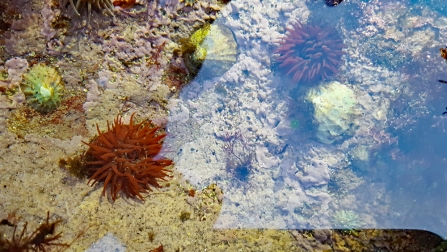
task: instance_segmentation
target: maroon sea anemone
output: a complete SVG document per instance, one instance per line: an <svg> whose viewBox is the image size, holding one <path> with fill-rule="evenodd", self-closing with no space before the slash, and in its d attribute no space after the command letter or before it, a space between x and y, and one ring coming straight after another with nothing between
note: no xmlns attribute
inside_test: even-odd
<svg viewBox="0 0 447 252"><path fill-rule="evenodd" d="M151 187L161 188L157 180L165 180L169 171L167 167L173 163L172 161L159 155L162 148L162 139L167 135L159 132L161 127L153 127L150 121L146 123L144 122L134 125L133 118L135 114L132 114L129 125L123 123L120 116L117 116L111 127L107 121L107 132L101 132L97 124L98 136L90 143L85 143L90 147L86 153L86 163L87 169L91 176L89 183L93 181L92 186L99 182L104 182L102 194L104 196L107 188L110 187L110 192L112 201L116 200L117 196L120 191L126 196L131 198L144 200L141 194L152 191Z"/></svg>
<svg viewBox="0 0 447 252"><path fill-rule="evenodd" d="M279 47L275 52L280 54L276 61L281 71L285 72L288 76L292 78L293 82L305 81L322 80L326 79L331 75L337 73L339 67L343 64L342 55L346 53L342 49L346 47L342 40L340 35L334 27L322 27L305 24L298 21L292 25L292 28L286 28L288 32L282 40Z"/></svg>

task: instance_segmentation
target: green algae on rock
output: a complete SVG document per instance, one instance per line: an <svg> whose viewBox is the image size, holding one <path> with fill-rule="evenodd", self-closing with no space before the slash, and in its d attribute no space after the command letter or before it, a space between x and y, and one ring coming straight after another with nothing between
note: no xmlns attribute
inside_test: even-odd
<svg viewBox="0 0 447 252"><path fill-rule="evenodd" d="M24 74L22 83L21 88L26 97L27 102L35 109L40 112L50 112L56 109L60 105L62 98L64 90L64 85L61 77L57 70L51 67L47 66L43 64L39 64L32 67L29 72Z"/></svg>

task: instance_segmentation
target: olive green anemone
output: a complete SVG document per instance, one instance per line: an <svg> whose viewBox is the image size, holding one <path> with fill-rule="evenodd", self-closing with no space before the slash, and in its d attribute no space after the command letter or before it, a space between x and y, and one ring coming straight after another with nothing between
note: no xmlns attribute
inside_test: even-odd
<svg viewBox="0 0 447 252"><path fill-rule="evenodd" d="M23 80L21 84L21 88L26 97L27 103L37 110L37 111L46 113L55 110L60 104L63 96L64 90L64 83L62 82L62 78L55 68L50 67L43 64L37 64L31 68L28 72L23 75Z"/></svg>

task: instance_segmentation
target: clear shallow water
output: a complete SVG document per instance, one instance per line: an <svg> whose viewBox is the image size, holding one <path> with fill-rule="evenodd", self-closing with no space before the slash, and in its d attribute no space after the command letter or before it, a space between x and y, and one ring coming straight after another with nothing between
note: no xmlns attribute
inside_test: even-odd
<svg viewBox="0 0 447 252"><path fill-rule="evenodd" d="M439 50L445 40L445 26L436 23L444 17L444 7L435 2L350 1L329 9L319 2L306 3L310 13L294 15L277 9L286 8L287 3L275 2L277 8L253 23L254 28L242 27L234 23L258 12L267 13L256 6L241 3L242 9L230 11L216 21L232 28L239 44L240 55L237 63L222 77L202 79L200 71L197 80L183 90L180 99L191 119L172 123L172 134L176 135L178 127L188 127L192 124L201 129L195 139L182 146L182 152L176 160L178 167L192 183L199 186L214 182L223 188L225 197L221 217L214 227L303 229L324 228L385 228L430 230L445 237L445 186L446 150L442 112L444 107L446 86L436 82L444 73L446 61L440 57ZM297 20L323 26L331 22L342 35L347 48L346 63L338 74L330 78L346 85L355 92L358 117L340 119L351 120L355 127L355 133L347 133L331 144L323 143L318 137L318 122L314 116L315 108L306 96L310 89L305 80L296 84L274 65L276 56L273 50L284 35L281 26L289 26ZM233 135L242 135L242 142L250 147L237 154L252 160L240 169L250 174L242 179L237 174L228 174L228 161L236 158L225 151L225 146L235 141ZM272 38L264 43L262 29L272 28L281 34L270 33ZM194 168L188 165L193 159L199 164ZM423 33L431 38L424 41L420 39ZM262 21L268 22L269 26L263 27ZM324 86L324 82L315 84Z"/></svg>
<svg viewBox="0 0 447 252"><path fill-rule="evenodd" d="M42 17L30 15L36 27L27 30L20 21L2 31L2 76L13 76L5 62L15 57L30 63L41 60L58 67L70 91L82 90L84 110L74 116L84 122L82 129L71 128L68 137L62 137L62 121L56 129L18 133L10 127L17 104L24 103L16 93L2 90L1 154L1 181L5 189L0 206L5 213L20 208L20 214L37 223L48 209L67 221L64 235L73 239L80 226L89 223L91 232L72 249L83 250L104 236L116 244L121 242L130 251L143 251L163 244L166 251L200 251L206 248L212 251L230 251L240 249L262 251L335 249L340 235L353 242L359 236L375 237L388 236L367 229L423 229L446 238L445 199L445 127L446 85L436 82L447 77L445 73L446 61L440 57L439 49L445 46L447 27L445 8L437 1L377 1L345 1L337 7L329 8L321 1L232 1L224 8L215 22L231 29L238 45L238 58L225 74L211 78L209 70L221 65L205 60L203 69L176 97L164 74L171 56L180 65L168 45L160 63L149 60L157 55L154 47L176 37L157 34L157 30L175 33L179 28L166 29L172 20L184 23L198 18L159 14L173 12L177 3L166 1L160 12L144 9L144 4L113 20L94 13L93 30L67 31L66 37L49 38ZM101 186L91 188L82 180L77 180L57 164L58 160L83 149L80 139L86 141L96 133L95 123L102 128L119 113L129 115L134 112L159 124L167 123L166 155L174 160L176 175L168 186L153 194L143 203L129 202L123 199L112 205L101 197ZM297 21L323 27L329 25L339 33L345 45L342 66L325 82L295 82L278 66L276 50L291 24ZM428 243L435 238L405 231L415 244L416 236ZM182 220L178 216L185 211L191 214L191 220ZM147 14L163 24L153 30L154 22ZM42 3L33 2L33 8L42 10ZM156 234L154 242L148 242L151 231ZM49 58L43 60L35 53L40 51ZM341 110L332 109L345 99ZM347 232L329 232L324 229L339 229ZM208 13L196 9L202 19ZM193 187L200 196L190 196ZM57 40L67 46L59 50ZM100 242L90 249L102 247ZM182 237L175 241L171 237Z"/></svg>

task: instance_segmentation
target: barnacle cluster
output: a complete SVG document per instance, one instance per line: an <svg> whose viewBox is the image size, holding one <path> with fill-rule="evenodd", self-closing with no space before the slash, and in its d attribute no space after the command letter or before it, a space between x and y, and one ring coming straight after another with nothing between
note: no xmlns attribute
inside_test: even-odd
<svg viewBox="0 0 447 252"><path fill-rule="evenodd" d="M159 132L161 127L153 127L150 122L146 123L142 122L138 124L134 124L134 114L132 114L129 124L124 124L118 115L112 125L108 125L106 132L101 132L97 124L98 135L94 140L89 143L85 143L90 147L86 153L86 167L87 171L91 176L89 182L93 181L92 185L100 182L104 182L102 194L104 196L108 187L110 191L112 201L116 200L120 192L130 198L144 200L142 194L153 190L149 186L161 188L157 180L165 180L169 171L167 167L171 165L172 161L159 155L162 148L162 139L167 135Z"/></svg>
<svg viewBox="0 0 447 252"><path fill-rule="evenodd" d="M21 84L21 88L26 97L28 103L35 109L40 112L50 112L56 109L60 105L63 95L64 89L64 85L61 77L59 73L54 68L47 66L43 64L37 64L30 69L29 72L24 74L22 83Z"/></svg>
<svg viewBox="0 0 447 252"><path fill-rule="evenodd" d="M298 21L292 25L292 28L287 28L288 34L283 38L275 52L279 54L276 60L276 62L281 71L291 78L294 83L305 81L323 80L336 73L338 69L343 63L342 56L346 53L343 51L344 45L340 35L335 28L330 26L322 27L316 25L304 24Z"/></svg>

